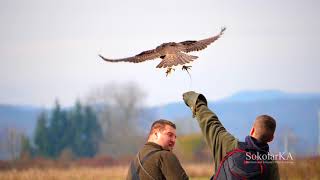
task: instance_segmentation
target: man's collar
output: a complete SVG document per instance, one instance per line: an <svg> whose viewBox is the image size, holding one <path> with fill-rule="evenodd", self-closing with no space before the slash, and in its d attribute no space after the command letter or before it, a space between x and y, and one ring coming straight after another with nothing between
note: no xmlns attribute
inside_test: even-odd
<svg viewBox="0 0 320 180"><path fill-rule="evenodd" d="M263 143L259 141L253 137L251 136L247 136L245 139L245 141L247 144L249 148L253 148L259 151L262 151L269 152L269 145L267 143Z"/></svg>
<svg viewBox="0 0 320 180"><path fill-rule="evenodd" d="M147 142L145 145L151 146L157 149L165 150L164 149L161 145L160 145L156 143L152 142Z"/></svg>

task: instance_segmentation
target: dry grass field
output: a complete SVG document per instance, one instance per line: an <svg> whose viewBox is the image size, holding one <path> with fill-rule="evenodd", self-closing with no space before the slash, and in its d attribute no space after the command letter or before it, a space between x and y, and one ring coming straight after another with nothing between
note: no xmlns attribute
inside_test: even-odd
<svg viewBox="0 0 320 180"><path fill-rule="evenodd" d="M39 169L40 168L22 170L16 171L18 170L13 170L2 172L0 172L0 179L3 180L121 180L125 178L126 170L127 172L127 167L123 166L111 166L113 167L95 168L89 167L71 168L63 169L59 168Z"/></svg>
<svg viewBox="0 0 320 180"><path fill-rule="evenodd" d="M8 170L0 171L0 180L51 180L97 180L103 179L110 180L116 180L125 179L128 166L117 165L116 166L104 167L81 167L59 168L32 168L20 170L12 169ZM212 171L209 164L188 164L184 166L189 176L193 179L200 180L209 178Z"/></svg>
<svg viewBox="0 0 320 180"><path fill-rule="evenodd" d="M60 180L124 180L127 172L127 166L117 165L119 166L103 167L99 167L95 168L89 167L69 168L65 169L59 168L46 168L42 169L38 168L34 168L22 170L12 170L0 171L0 180ZM196 180L208 179L211 173L209 167L208 169L209 164L202 164L194 165L196 164L191 164L185 166L187 172L189 176Z"/></svg>
<svg viewBox="0 0 320 180"><path fill-rule="evenodd" d="M96 167L39 167L35 167L22 169L18 170L14 168L4 170L0 170L0 180L68 180L120 180L125 178L127 171L127 166L123 165L112 165L114 166ZM281 179L290 180L299 180L305 179L316 180L320 179L320 158L306 158L308 159L298 160L293 162L287 163L279 163L279 167L280 171ZM213 168L211 164L203 164L183 164L183 166L186 170L191 180L201 180L208 179L212 173Z"/></svg>

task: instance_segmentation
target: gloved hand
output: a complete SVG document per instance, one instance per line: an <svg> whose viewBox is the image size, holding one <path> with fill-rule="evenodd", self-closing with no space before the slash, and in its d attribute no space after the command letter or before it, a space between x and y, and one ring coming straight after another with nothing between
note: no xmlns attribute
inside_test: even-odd
<svg viewBox="0 0 320 180"><path fill-rule="evenodd" d="M201 94L197 93L193 91L188 91L190 92L185 92L183 95L183 99L186 105L190 107L192 111L193 117L195 116L195 110L196 106L195 108L198 99L199 99L205 102L206 105L207 103L207 101L205 97Z"/></svg>
<svg viewBox="0 0 320 180"><path fill-rule="evenodd" d="M187 91L189 92L185 92L183 95L183 99L186 105L190 107L195 106L198 99L199 99L205 102L206 106L207 105L207 101L205 97L201 94L197 93L193 91Z"/></svg>
<svg viewBox="0 0 320 180"><path fill-rule="evenodd" d="M193 91L190 91L183 93L183 99L186 105L190 107L191 108L195 105L197 98L199 94Z"/></svg>

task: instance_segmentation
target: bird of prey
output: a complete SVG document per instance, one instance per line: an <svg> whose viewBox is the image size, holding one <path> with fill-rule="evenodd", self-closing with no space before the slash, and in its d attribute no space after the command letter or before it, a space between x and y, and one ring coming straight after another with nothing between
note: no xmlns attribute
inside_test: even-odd
<svg viewBox="0 0 320 180"><path fill-rule="evenodd" d="M106 58L101 55L99 55L102 59L108 62L127 62L138 63L159 58L163 59L155 68L167 68L166 75L167 77L173 69L174 71L173 66L182 65L182 70L186 70L189 74L188 70L191 66L184 65L198 58L199 57L191 55L185 54L194 51L199 51L205 49L209 45L218 39L223 33L227 28L223 27L218 35L206 39L195 41L193 40L189 40L177 43L175 42L164 43L154 49L141 52L141 53L134 56L120 59L110 59Z"/></svg>

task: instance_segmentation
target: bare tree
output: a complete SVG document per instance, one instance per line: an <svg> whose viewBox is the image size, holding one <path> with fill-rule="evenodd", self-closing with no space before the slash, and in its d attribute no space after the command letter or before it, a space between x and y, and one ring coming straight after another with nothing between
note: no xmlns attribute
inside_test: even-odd
<svg viewBox="0 0 320 180"><path fill-rule="evenodd" d="M104 143L101 144L101 148L102 152L106 152L118 156L116 155L132 154L136 152L142 141L139 126L139 120L143 114L143 105L144 99L146 95L140 88L137 84L131 82L131 83L122 84L118 84L114 83L108 84L100 88L93 89L90 93L88 97L88 103L93 104L97 107L99 113L98 117L103 129Z"/></svg>
<svg viewBox="0 0 320 180"><path fill-rule="evenodd" d="M279 140L280 146L284 147L282 148L284 152L289 152L294 153L295 148L294 148L297 143L299 142L299 138L295 133L293 129L289 128L285 128L281 130L279 134L280 139Z"/></svg>
<svg viewBox="0 0 320 180"><path fill-rule="evenodd" d="M18 158L20 154L21 146L21 139L23 134L17 128L11 127L5 127L7 128L2 128L1 133L2 131L1 145L2 153L6 155L4 156L8 156L7 158L14 160Z"/></svg>

